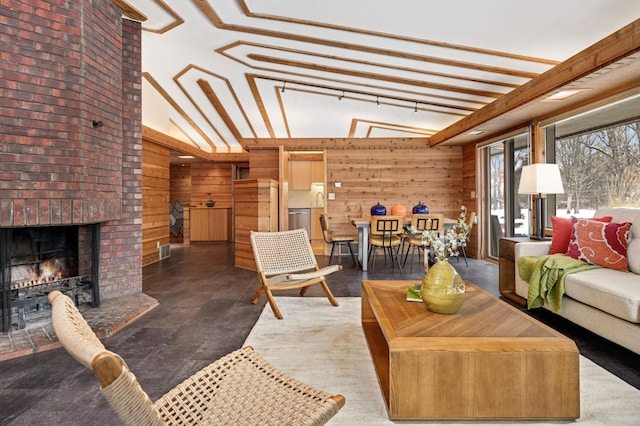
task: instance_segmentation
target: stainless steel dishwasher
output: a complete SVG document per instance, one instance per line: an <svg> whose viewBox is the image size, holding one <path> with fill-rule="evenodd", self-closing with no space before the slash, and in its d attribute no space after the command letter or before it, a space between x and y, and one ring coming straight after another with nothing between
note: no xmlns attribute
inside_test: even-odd
<svg viewBox="0 0 640 426"><path fill-rule="evenodd" d="M305 228L310 239L311 231L311 215L310 208L291 208L288 210L289 218L289 230Z"/></svg>

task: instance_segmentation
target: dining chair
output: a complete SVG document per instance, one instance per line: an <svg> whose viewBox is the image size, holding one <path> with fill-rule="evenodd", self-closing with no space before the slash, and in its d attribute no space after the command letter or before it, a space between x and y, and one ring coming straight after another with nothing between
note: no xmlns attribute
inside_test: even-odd
<svg viewBox="0 0 640 426"><path fill-rule="evenodd" d="M467 229L463 232L460 233L464 235L459 241L459 246L465 261L465 264L468 268L468 264L466 252L466 247L468 243L470 234L475 221L476 212L472 212L468 215L466 225L467 223ZM457 229L458 232L463 230ZM459 255L457 260L459 263Z"/></svg>
<svg viewBox="0 0 640 426"><path fill-rule="evenodd" d="M329 265L331 265L336 247L347 246L350 252L352 258L354 262L354 266L358 266L358 262L357 258L354 253L352 243L356 240L351 236L338 234L334 234L330 229L328 222L327 214L321 214L320 217L320 222L323 234L323 237L326 244L330 244L332 245L329 262Z"/></svg>
<svg viewBox="0 0 640 426"><path fill-rule="evenodd" d="M388 252L393 266L394 264L394 259L402 273L402 268L399 258L399 250L402 243L401 235L404 231L402 226L403 222L403 218L399 216L372 216L371 221L369 234L369 259L373 253L372 266L372 272L375 272L375 262L377 249L382 248L385 254L385 260Z"/></svg>
<svg viewBox="0 0 640 426"><path fill-rule="evenodd" d="M417 247L419 253L421 249L424 256L428 256L427 251L429 247L428 242L422 240L422 233L426 230L430 230L434 232L438 235L443 231L444 223L444 214L413 214L411 221L411 232L405 237L404 241L407 245L407 249L405 255L403 265L406 265L407 258L411 255L410 270L410 274L412 270L413 257ZM425 263L429 260L425 259Z"/></svg>

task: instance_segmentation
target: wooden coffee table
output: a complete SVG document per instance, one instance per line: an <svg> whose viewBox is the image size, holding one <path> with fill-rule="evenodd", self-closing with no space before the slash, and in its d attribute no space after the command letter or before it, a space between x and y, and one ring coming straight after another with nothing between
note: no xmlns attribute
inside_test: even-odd
<svg viewBox="0 0 640 426"><path fill-rule="evenodd" d="M579 353L573 341L472 284L467 282L467 296L464 304L458 313L450 315L432 313L421 303L406 301L406 289L417 281L370 281L362 281L362 325L385 401L390 419L574 419L580 417L579 370Z"/></svg>

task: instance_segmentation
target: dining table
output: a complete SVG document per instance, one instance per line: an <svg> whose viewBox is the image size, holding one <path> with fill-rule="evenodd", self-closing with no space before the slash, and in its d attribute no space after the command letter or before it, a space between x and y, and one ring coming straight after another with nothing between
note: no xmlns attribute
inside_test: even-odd
<svg viewBox="0 0 640 426"><path fill-rule="evenodd" d="M367 272L368 258L368 246L369 232L371 220L371 217L352 218L351 223L357 228L358 234L358 260L363 272ZM443 226L446 228L455 225L459 220L445 217ZM403 224L405 227L411 225L411 216L409 215L403 218Z"/></svg>

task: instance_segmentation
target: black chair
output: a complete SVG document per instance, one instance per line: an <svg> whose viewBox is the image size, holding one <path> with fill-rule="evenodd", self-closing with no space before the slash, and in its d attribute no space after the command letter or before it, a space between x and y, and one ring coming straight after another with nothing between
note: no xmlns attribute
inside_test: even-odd
<svg viewBox="0 0 640 426"><path fill-rule="evenodd" d="M354 238L350 236L344 235L333 234L330 230L327 217L324 213L320 217L320 221L324 240L326 244L332 244L332 245L329 263L331 265L333 260L334 252L337 247L346 245L349 249L352 258L354 262L354 266L358 266L359 264L356 256L355 256L352 244L354 242Z"/></svg>

